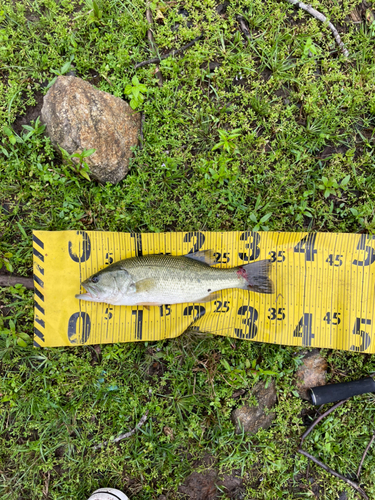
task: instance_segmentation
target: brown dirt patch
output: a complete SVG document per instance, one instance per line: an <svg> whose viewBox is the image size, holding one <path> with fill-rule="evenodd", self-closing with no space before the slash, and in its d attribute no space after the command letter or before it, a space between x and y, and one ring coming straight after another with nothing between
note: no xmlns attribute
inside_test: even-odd
<svg viewBox="0 0 375 500"><path fill-rule="evenodd" d="M40 115L43 104L43 95L41 91L36 91L34 95L36 101L36 105L32 106L28 106L25 113L17 117L15 121L12 125L12 127L17 134L20 134L24 130L22 126L25 125L30 125L31 121L35 121Z"/></svg>
<svg viewBox="0 0 375 500"><path fill-rule="evenodd" d="M194 471L187 477L182 485L177 489L185 500L214 500L222 498L224 495L229 498L237 500L244 500L247 495L243 486L243 479L241 478L239 470L234 470L229 473L221 475L214 467L215 462L215 458L209 455L205 455L201 460L197 461L194 465L200 469L205 467L207 469L199 472Z"/></svg>

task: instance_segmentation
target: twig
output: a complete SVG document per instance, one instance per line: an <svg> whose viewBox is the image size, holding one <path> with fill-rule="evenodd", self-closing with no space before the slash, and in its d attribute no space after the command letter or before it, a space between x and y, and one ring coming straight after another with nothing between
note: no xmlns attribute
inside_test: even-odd
<svg viewBox="0 0 375 500"><path fill-rule="evenodd" d="M304 440L321 420L331 413L340 406L344 404L349 398L337 403L317 418L301 437L300 446L297 451L308 458L321 467L326 471L342 480L348 484L358 492L365 499L370 500L366 494L362 488L356 483L347 478L335 471L313 456L301 448ZM363 462L368 450L375 438L375 432L372 438L364 453L358 470L357 476L358 478Z"/></svg>
<svg viewBox="0 0 375 500"><path fill-rule="evenodd" d="M114 439L109 442L114 443L115 443L128 438L132 436L139 428L143 426L147 419L148 411L145 411L147 412L143 415L138 423L135 428L128 432L120 435ZM98 445L94 446L94 449L99 449L104 447L108 445L109 441L106 441Z"/></svg>
<svg viewBox="0 0 375 500"><path fill-rule="evenodd" d="M193 45L204 36L203 35L202 33L201 35L197 37L193 40L187 44L178 49L172 51L166 54L150 59L144 61L136 64L134 67L135 69L151 64L158 63L162 60L175 55L184 51Z"/></svg>
<svg viewBox="0 0 375 500"><path fill-rule="evenodd" d="M305 456L321 467L327 472L342 480L348 484L353 488L364 498L368 500L369 500L369 498L359 485L356 483L338 473L313 456L307 452L300 448L298 448L297 452Z"/></svg>
<svg viewBox="0 0 375 500"><path fill-rule="evenodd" d="M234 388L236 387L234 386L227 381L223 375L224 374L220 374L220 375L228 385Z"/></svg>
<svg viewBox="0 0 375 500"><path fill-rule="evenodd" d="M345 57L349 57L349 53L341 39L334 25L329 21L327 19L323 14L316 10L312 7L303 3L298 0L286 0L290 3L304 10L315 18L319 20L324 23L327 22L328 26L333 34L337 44L338 44L342 51Z"/></svg>
<svg viewBox="0 0 375 500"><path fill-rule="evenodd" d="M34 283L32 278L27 278L15 276L0 275L0 287L6 287L13 286L16 284L20 284L24 286L25 288L30 289L34 289Z"/></svg>
<svg viewBox="0 0 375 500"><path fill-rule="evenodd" d="M305 432L301 437L300 446L302 446L304 440L310 433L319 422L337 408L345 403L349 399L345 399L345 400L340 401L333 406L328 410L317 418Z"/></svg>
<svg viewBox="0 0 375 500"><path fill-rule="evenodd" d="M106 75L102 74L99 75L101 76L111 85L109 86L113 86L113 84Z"/></svg>
<svg viewBox="0 0 375 500"><path fill-rule="evenodd" d="M147 31L147 38L148 38L151 49L151 50L156 51L156 47L155 42L152 31L151 27L153 22L152 13L150 9L150 4L151 3L147 2L146 15L146 19L150 27Z"/></svg>
<svg viewBox="0 0 375 500"><path fill-rule="evenodd" d="M50 480L51 471L48 471L47 474L47 478L44 473L43 476L43 477L45 480L43 488L43 498L48 499L49 486Z"/></svg>
<svg viewBox="0 0 375 500"><path fill-rule="evenodd" d="M151 2L147 1L146 16L147 21L150 27L147 31L147 36L152 51L156 52L156 46L151 27L153 22L151 9L150 8L150 3ZM155 70L155 75L156 75L158 79L158 83L159 87L162 87L163 83L163 79L162 74L159 67L157 66Z"/></svg>
<svg viewBox="0 0 375 500"><path fill-rule="evenodd" d="M364 452L360 463L358 468L357 475L358 480L361 472L361 470L362 466L369 449L374 441L375 439L375 431Z"/></svg>

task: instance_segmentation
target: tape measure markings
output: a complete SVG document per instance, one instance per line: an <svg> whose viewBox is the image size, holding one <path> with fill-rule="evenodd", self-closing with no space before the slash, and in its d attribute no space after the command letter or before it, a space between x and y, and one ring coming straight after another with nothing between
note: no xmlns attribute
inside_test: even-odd
<svg viewBox="0 0 375 500"><path fill-rule="evenodd" d="M44 242L33 234L33 270L34 292L34 302L35 306L34 313L34 345L41 346L45 340L45 308L41 305L37 299L44 303L44 256L41 251L44 251ZM39 338L37 343L35 337Z"/></svg>
<svg viewBox="0 0 375 500"><path fill-rule="evenodd" d="M363 235L336 235L318 233L312 236L305 233L254 233L250 231L226 233L204 233L199 231L150 235L137 233L128 234L87 232L82 231L57 233L39 232L34 237L45 245L47 257L44 267L37 252L34 252L35 296L35 328L43 335L43 322L48 333L44 345L62 345L65 333L58 331L54 340L52 323L61 324L57 316L66 313L60 306L61 301L75 305L67 319L66 339L68 344L131 341L144 339L174 338L195 320L194 326L222 335L241 336L267 342L330 347L370 352L374 349L372 344L375 276L371 266L375 261L374 240ZM183 314L187 305L166 306L142 310L143 315L133 314L132 308L116 307L81 301L77 304L74 298L79 282L111 263L138 253L169 253L176 255L209 248L216 249L216 267L222 268L245 264L257 259L270 258L273 263L272 276L276 289L276 295L267 296L239 290L222 291L213 303L195 304L190 314ZM67 275L74 276L74 268L78 274L75 282L66 279ZM61 292L56 286L57 275L61 284ZM43 290L48 290L48 300L44 296ZM39 244L37 249L40 254L43 249Z"/></svg>
<svg viewBox="0 0 375 500"><path fill-rule="evenodd" d="M370 287L371 281L370 279L373 274L371 266L375 259L375 254L372 248L372 254L371 261L369 265L369 271L365 275L365 283L363 295L363 299L365 306L365 317L371 326L369 329L371 333L369 335L369 346L372 340L373 326L373 322L370 318L369 304L371 299L370 299L374 292L371 295L371 291ZM371 242L373 241L374 237L371 237Z"/></svg>
<svg viewBox="0 0 375 500"><path fill-rule="evenodd" d="M365 255L358 258L353 261L353 266L356 267L355 271L359 285L356 287L357 293L357 300L360 305L360 309L359 314L355 316L353 331L353 344L350 348L350 350L358 351L362 351L366 349L368 336L366 329L361 327L369 324L363 309L363 296L365 288L365 266L370 265L371 247L366 245L367 241L365 235L361 235L357 246L358 252L365 251ZM359 338L355 337L357 334ZM358 347L358 341L360 344Z"/></svg>
<svg viewBox="0 0 375 500"><path fill-rule="evenodd" d="M34 327L34 333L40 340L44 341L45 339L44 335L38 328Z"/></svg>

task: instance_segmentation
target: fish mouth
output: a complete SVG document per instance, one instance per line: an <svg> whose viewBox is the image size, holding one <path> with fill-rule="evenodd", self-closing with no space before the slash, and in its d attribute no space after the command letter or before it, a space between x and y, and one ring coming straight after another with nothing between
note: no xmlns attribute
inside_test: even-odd
<svg viewBox="0 0 375 500"><path fill-rule="evenodd" d="M99 299L100 298L96 296L93 293L86 284L82 284L81 286L86 290L86 293L80 294L76 294L75 297L76 298L80 300L91 301L98 301Z"/></svg>
<svg viewBox="0 0 375 500"><path fill-rule="evenodd" d="M87 292L87 293L80 294L76 294L75 297L75 298L80 300L93 301L97 299L91 294L91 293Z"/></svg>

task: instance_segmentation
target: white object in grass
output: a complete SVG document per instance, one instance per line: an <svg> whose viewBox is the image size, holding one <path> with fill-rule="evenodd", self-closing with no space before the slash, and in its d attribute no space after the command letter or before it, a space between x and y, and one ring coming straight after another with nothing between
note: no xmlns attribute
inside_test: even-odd
<svg viewBox="0 0 375 500"><path fill-rule="evenodd" d="M128 496L119 490L111 488L102 488L97 490L90 496L88 500L129 500Z"/></svg>

